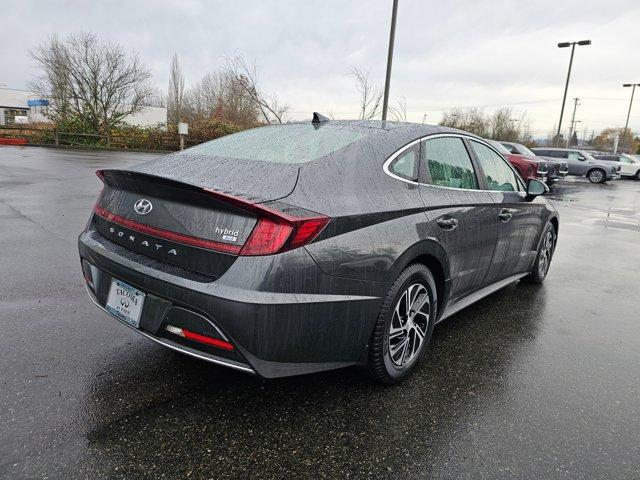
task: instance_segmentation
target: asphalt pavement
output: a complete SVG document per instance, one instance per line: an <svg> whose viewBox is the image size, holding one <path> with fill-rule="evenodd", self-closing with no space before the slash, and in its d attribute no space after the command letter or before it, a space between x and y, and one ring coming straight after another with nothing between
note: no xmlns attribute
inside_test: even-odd
<svg viewBox="0 0 640 480"><path fill-rule="evenodd" d="M27 147L0 147L0 479L81 478L270 478L639 479L640 470L640 182L625 179L595 186L583 179L567 180L548 195L561 212L559 242L548 278L541 287L514 283L436 327L429 351L414 375L401 385L387 388L371 382L354 369L270 381L222 368L166 350L126 328L96 308L86 295L75 245L101 186L93 171L107 167L123 167L157 156L152 154L81 151Z"/></svg>

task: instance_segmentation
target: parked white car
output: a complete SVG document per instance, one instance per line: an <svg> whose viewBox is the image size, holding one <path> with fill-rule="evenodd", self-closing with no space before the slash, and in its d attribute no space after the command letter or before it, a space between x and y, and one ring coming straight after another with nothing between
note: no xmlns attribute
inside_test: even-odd
<svg viewBox="0 0 640 480"><path fill-rule="evenodd" d="M635 179L640 180L640 157L636 155L624 154L599 154L593 156L599 160L615 163L620 167L619 174L625 176L635 177Z"/></svg>

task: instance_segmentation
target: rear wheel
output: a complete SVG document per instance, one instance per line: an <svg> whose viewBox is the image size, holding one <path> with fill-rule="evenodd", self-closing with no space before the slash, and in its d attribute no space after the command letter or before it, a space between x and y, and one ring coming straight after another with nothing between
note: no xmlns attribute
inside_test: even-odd
<svg viewBox="0 0 640 480"><path fill-rule="evenodd" d="M380 382L390 384L398 383L407 377L424 354L431 337L437 312L437 301L435 281L429 269L421 264L413 264L404 269L394 282L384 301L373 331L369 345L368 371L371 377Z"/></svg>
<svg viewBox="0 0 640 480"><path fill-rule="evenodd" d="M606 175L604 171L604 170L597 168L593 169L588 172L587 177L591 183L604 183L606 180Z"/></svg>
<svg viewBox="0 0 640 480"><path fill-rule="evenodd" d="M528 276L524 277L523 280L529 283L540 284L544 281L548 272L557 241L557 237L554 225L548 224L544 231L541 244L537 253L536 259L532 269Z"/></svg>
<svg viewBox="0 0 640 480"><path fill-rule="evenodd" d="M640 170L638 170L635 175L635 179L638 180L640 180Z"/></svg>

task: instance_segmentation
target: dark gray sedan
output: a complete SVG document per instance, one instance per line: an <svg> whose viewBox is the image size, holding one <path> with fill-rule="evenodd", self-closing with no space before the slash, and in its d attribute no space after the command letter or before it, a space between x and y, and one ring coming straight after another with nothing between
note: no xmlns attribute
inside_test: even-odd
<svg viewBox="0 0 640 480"><path fill-rule="evenodd" d="M314 121L256 128L215 140L124 170L98 171L104 185L87 226L79 239L79 253L89 296L100 307L142 335L169 348L218 364L272 378L356 365L364 366L375 379L392 384L406 377L426 351L434 325L485 296L519 279L541 284L547 274L557 239L558 215L542 196L548 187L534 179L525 185L506 160L481 138L456 130L415 124L332 121L315 114Z"/></svg>

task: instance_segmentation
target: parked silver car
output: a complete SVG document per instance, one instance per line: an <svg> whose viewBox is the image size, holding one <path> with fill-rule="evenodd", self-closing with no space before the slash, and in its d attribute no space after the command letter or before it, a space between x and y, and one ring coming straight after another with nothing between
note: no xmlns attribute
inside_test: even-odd
<svg viewBox="0 0 640 480"><path fill-rule="evenodd" d="M599 160L606 161L619 166L619 172L621 176L633 177L637 180L640 180L640 157L636 155L626 154L594 154L594 157Z"/></svg>
<svg viewBox="0 0 640 480"><path fill-rule="evenodd" d="M593 183L603 183L620 177L619 171L620 167L609 162L596 159L594 156L587 152L577 149L553 148L544 147L530 149L537 155L546 159L555 160L561 159L567 162L569 169L568 175L583 176Z"/></svg>

